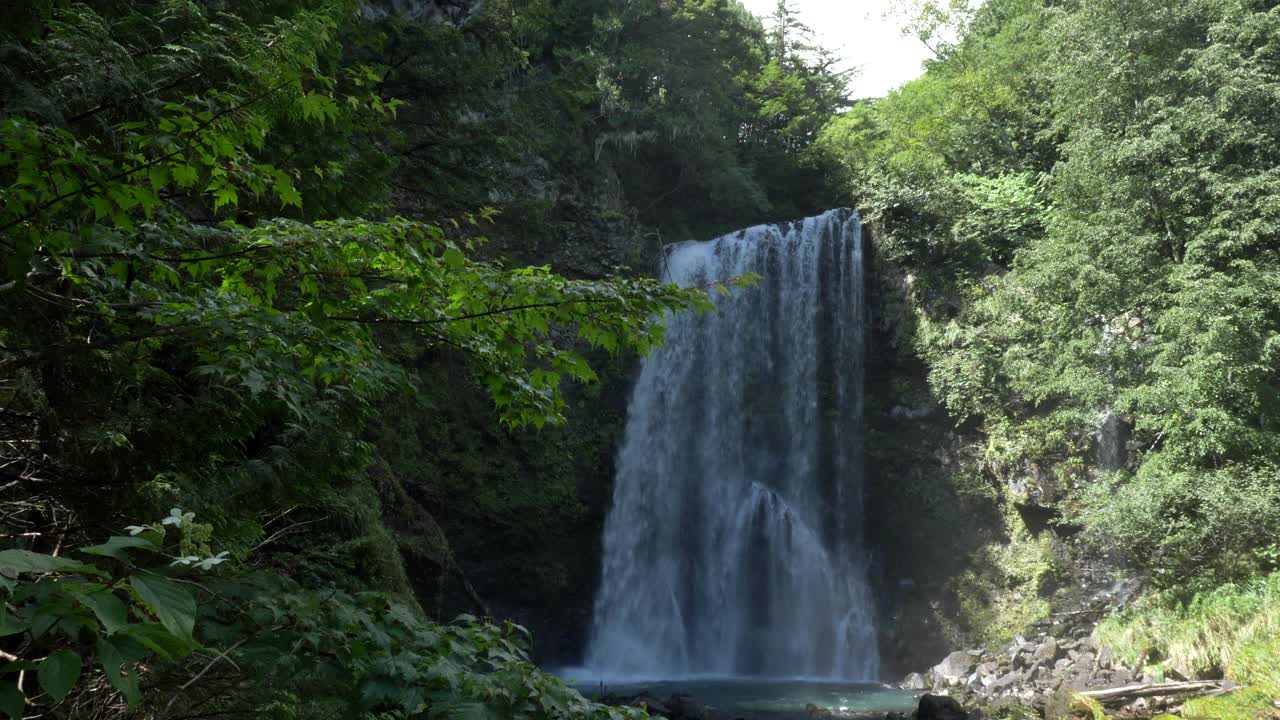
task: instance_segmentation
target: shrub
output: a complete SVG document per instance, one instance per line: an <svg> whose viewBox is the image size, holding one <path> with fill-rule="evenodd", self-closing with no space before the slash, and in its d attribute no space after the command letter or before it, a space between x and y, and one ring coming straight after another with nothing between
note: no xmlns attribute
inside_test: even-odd
<svg viewBox="0 0 1280 720"><path fill-rule="evenodd" d="M1092 541L1123 554L1138 568L1149 571L1160 586L1172 586L1197 575L1216 582L1238 581L1274 569L1280 528L1280 468L1270 464L1254 466L1229 465L1220 469L1200 471L1178 468L1161 456L1148 461L1132 478L1121 478L1091 487L1079 517Z"/></svg>
<svg viewBox="0 0 1280 720"><path fill-rule="evenodd" d="M307 589L280 575L240 572L192 579L198 573L223 570L229 553L184 555L191 545L208 543L207 527L193 523L193 514L176 509L156 524L126 528L131 533L79 550L80 560L15 549L0 551L0 588L7 602L0 609L0 635L14 652L0 669L0 713L16 719L32 713L51 718L87 717L129 706L144 716L199 707L204 716L238 714L259 717L293 717L312 709L334 717L466 718L528 718L532 720L638 720L644 713L596 704L532 664L527 654L526 630L509 622L499 627L465 615L450 625L432 622L413 606L382 592L347 593L336 588Z"/></svg>

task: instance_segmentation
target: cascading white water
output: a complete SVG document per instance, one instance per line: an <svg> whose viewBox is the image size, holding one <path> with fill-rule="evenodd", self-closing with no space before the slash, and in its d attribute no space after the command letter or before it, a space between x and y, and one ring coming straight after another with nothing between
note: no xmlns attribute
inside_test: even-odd
<svg viewBox="0 0 1280 720"><path fill-rule="evenodd" d="M736 290L705 317L683 314L669 318L665 344L646 359L632 397L624 439L618 455L613 504L605 526L602 583L596 599L587 663L593 673L671 678L704 674L875 680L878 670L873 604L862 537L862 392L865 319L860 219L852 210L837 210L799 222L754 227L709 242L680 244L668 250L663 272L674 282L694 287L754 272L765 277L759 288Z"/></svg>

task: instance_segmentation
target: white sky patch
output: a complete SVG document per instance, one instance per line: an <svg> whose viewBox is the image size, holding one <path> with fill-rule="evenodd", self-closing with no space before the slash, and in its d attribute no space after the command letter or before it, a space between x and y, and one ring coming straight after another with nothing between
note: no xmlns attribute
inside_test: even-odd
<svg viewBox="0 0 1280 720"><path fill-rule="evenodd" d="M923 74L923 61L931 56L929 50L915 38L902 36L899 21L883 18L892 0L790 0L802 21L815 31L817 41L840 56L845 61L842 68L859 67L861 72L852 81L852 95L859 98L883 96L890 90ZM768 26L768 17L776 7L776 0L741 0L747 8L764 19Z"/></svg>

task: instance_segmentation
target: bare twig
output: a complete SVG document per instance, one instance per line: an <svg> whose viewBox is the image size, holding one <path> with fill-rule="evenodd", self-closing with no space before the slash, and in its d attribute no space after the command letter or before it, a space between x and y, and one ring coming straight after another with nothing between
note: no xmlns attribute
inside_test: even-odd
<svg viewBox="0 0 1280 720"><path fill-rule="evenodd" d="M198 673L181 686L177 690L166 705L163 712L167 714L169 710L176 701L181 693L201 679L204 675L208 673L219 660L225 659L234 666L234 663L226 656L248 640L248 638L243 638L232 645L220 653L215 657Z"/></svg>
<svg viewBox="0 0 1280 720"><path fill-rule="evenodd" d="M277 531L255 546L249 552L251 554L266 545L290 533L296 529L304 526L318 522L327 518L318 518L310 520L299 522L285 527Z"/></svg>

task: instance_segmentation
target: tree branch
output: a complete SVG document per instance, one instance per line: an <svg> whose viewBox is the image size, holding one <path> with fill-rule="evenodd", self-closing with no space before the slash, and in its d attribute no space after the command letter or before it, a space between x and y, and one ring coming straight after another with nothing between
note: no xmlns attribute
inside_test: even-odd
<svg viewBox="0 0 1280 720"><path fill-rule="evenodd" d="M615 299L609 298L583 298L558 301L544 302L496 308L485 311L430 320L420 320L404 318L362 318L351 316L331 316L327 319L368 324L389 324L429 326L445 324L498 315L508 314L524 310L559 307L576 304L609 304L619 302Z"/></svg>
<svg viewBox="0 0 1280 720"><path fill-rule="evenodd" d="M90 181L84 186L57 196L39 205L30 211L17 217L0 227L0 232L4 232L16 225L31 219L37 214L66 200L83 194L92 189L105 189L104 184L116 181L145 170L189 151L189 146L184 146L145 162L123 170L101 181ZM229 107L224 110L214 114L198 126L190 133L190 137L197 136L216 121L253 105L287 86L292 81L285 81L247 100L242 104Z"/></svg>

